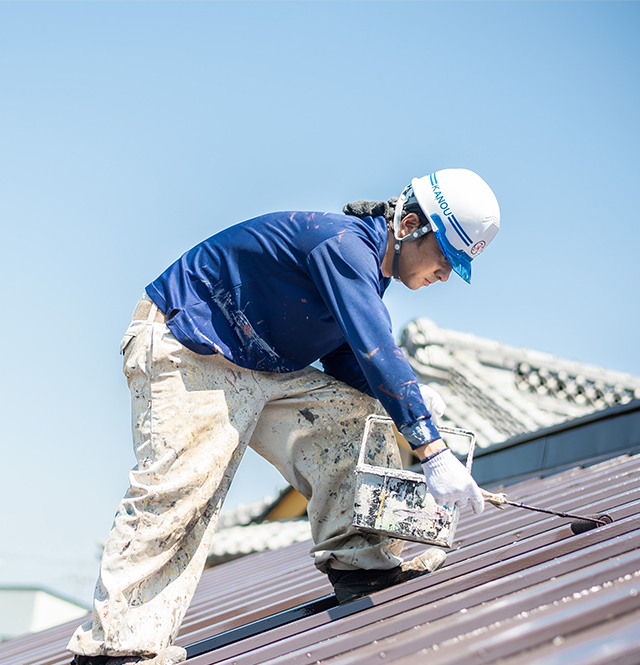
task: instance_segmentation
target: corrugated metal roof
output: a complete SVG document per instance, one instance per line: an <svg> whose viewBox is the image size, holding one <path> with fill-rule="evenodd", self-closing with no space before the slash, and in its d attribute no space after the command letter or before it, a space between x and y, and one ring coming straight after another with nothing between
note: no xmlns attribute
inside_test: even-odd
<svg viewBox="0 0 640 665"><path fill-rule="evenodd" d="M640 662L640 494L640 455L624 455L587 468L574 468L546 478L533 478L508 488L508 498L533 505L582 514L607 512L614 523L574 536L567 520L514 508L500 511L490 506L479 517L463 511L454 546L444 568L428 576L377 593L341 607L335 607L326 578L315 570L307 553L310 543L299 543L282 550L256 554L206 571L184 622L178 643L189 647L189 665L230 665L316 663L356 664L428 662L432 665L466 663L582 663ZM76 622L0 645L0 662L4 665L61 665L69 660L64 648ZM215 636L222 646L207 653L199 653L215 644L202 641ZM419 552L423 546L407 544L407 557ZM291 608L312 603L294 616Z"/></svg>

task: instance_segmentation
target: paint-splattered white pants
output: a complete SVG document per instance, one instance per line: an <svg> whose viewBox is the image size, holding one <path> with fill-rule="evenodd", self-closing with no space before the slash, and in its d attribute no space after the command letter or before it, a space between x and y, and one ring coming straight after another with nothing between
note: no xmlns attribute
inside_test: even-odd
<svg viewBox="0 0 640 665"><path fill-rule="evenodd" d="M286 374L265 373L242 369L218 355L204 356L189 351L175 339L152 303L142 300L123 341L124 369L132 395L132 427L137 466L130 472L130 487L121 503L105 548L94 600L92 619L77 629L67 648L80 655L152 655L173 643L202 572L223 501L247 444L276 467L288 482L308 499L308 513L315 545L311 551L317 567L325 573L331 561L339 568L389 569L399 564L402 541L359 532L351 526L356 462L366 415L380 410L379 402L313 368ZM368 448L371 463L399 467L400 461L393 435L380 432Z"/></svg>

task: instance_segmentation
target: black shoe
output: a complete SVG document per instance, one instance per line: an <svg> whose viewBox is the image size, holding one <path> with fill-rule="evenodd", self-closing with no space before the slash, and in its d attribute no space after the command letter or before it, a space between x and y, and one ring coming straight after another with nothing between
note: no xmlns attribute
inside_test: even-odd
<svg viewBox="0 0 640 665"><path fill-rule="evenodd" d="M171 646L161 650L156 656L137 656L133 655L127 656L99 656L89 657L76 655L69 665L178 665L186 660L187 656L187 652L183 647Z"/></svg>
<svg viewBox="0 0 640 665"><path fill-rule="evenodd" d="M110 658L109 656L95 656L91 657L87 656L75 655L70 664L71 665L105 665Z"/></svg>
<svg viewBox="0 0 640 665"><path fill-rule="evenodd" d="M376 569L372 570L343 570L329 569L328 576L340 605L375 592L401 583L435 571L445 563L446 555L442 549L431 548L412 560L394 568L387 570Z"/></svg>

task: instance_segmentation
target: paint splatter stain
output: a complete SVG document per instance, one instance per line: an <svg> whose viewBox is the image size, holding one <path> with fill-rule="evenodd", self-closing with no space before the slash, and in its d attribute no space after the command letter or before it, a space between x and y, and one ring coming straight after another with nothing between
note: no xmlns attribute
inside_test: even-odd
<svg viewBox="0 0 640 665"><path fill-rule="evenodd" d="M314 424L315 420L319 417L313 413L310 409L306 408L302 410L299 410L299 412L309 423Z"/></svg>

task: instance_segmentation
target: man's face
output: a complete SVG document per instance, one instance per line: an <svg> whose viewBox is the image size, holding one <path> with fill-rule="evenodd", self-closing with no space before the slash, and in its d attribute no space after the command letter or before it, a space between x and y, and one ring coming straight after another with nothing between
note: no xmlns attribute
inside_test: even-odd
<svg viewBox="0 0 640 665"><path fill-rule="evenodd" d="M451 267L441 250L434 233L430 232L421 240L409 241L402 245L399 267L399 276L403 284L414 291L438 281L447 282L451 272Z"/></svg>

